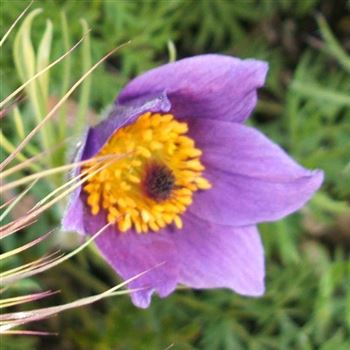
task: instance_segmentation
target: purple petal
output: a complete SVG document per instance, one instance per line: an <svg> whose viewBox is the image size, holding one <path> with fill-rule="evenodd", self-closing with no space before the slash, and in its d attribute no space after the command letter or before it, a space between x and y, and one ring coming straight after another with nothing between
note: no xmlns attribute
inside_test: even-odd
<svg viewBox="0 0 350 350"><path fill-rule="evenodd" d="M190 132L197 145L203 152L202 160L206 168L205 175L214 186L211 190L199 192L195 195L193 203L189 209L194 215L217 224L239 226L252 225L260 222L277 220L297 210L305 204L320 186L323 180L323 171L310 171L300 166L279 147L255 129L247 127L243 125L218 121L193 119L190 123Z"/></svg>
<svg viewBox="0 0 350 350"><path fill-rule="evenodd" d="M265 62L251 59L243 60L228 56L211 54L197 56L164 65L149 71L133 80L123 89L118 98L121 104L129 103L135 99L152 94L165 91L172 105L171 112L178 117L196 117L216 119L237 122L241 122L248 118L256 104L257 98L256 90L264 84L268 67Z"/></svg>
<svg viewBox="0 0 350 350"><path fill-rule="evenodd" d="M132 292L131 297L133 302L137 307L145 308L150 305L152 293L157 292L161 297L165 297L175 290L178 279L178 267L177 250L168 234L162 233L157 233L139 234L129 231L123 234L112 228L97 238L96 243L99 250L116 272L125 280L147 271L147 272L133 281L127 286L131 289L136 288L143 288L143 290Z"/></svg>
<svg viewBox="0 0 350 350"><path fill-rule="evenodd" d="M81 195L81 185L70 194L70 195L68 204L63 215L61 226L64 231L75 231L82 234L85 234L84 221L84 216L89 213L88 208L86 208L80 197ZM86 131L83 136L78 149L74 158L73 162L80 162L82 159L84 151L86 147L86 143L88 135L88 131ZM80 171L80 167L75 167L70 175L70 178L74 178L78 175Z"/></svg>
<svg viewBox="0 0 350 350"><path fill-rule="evenodd" d="M265 273L263 248L259 234L255 226L241 227L234 227L217 225L209 223L199 219L187 213L184 223L184 228L180 231L175 231L172 236L179 253L180 273L179 282L194 288L212 288L225 287L230 288L240 294L252 296L261 296L264 292L264 277Z"/></svg>
<svg viewBox="0 0 350 350"><path fill-rule="evenodd" d="M131 297L134 304L139 307L144 308L148 307L150 303L152 294L156 292L162 297L169 295L176 287L178 280L178 265L177 250L170 236L165 232L142 234L138 234L131 230L125 233L120 233L115 227L111 226L104 231L96 240L96 245L100 252L115 271L125 280L126 280L146 271L146 273L128 284L129 289L144 288L142 290L131 293ZM88 233L95 233L106 224L105 213L101 213L95 216L88 214L84 218L85 225L84 230Z"/></svg>

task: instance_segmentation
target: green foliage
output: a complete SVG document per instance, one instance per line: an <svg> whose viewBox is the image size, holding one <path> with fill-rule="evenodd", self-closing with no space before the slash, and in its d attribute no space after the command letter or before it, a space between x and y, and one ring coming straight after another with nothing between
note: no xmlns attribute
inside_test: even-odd
<svg viewBox="0 0 350 350"><path fill-rule="evenodd" d="M89 66L114 47L129 40L131 44L117 52L74 96L81 125L90 122L83 118L88 111L95 110L98 115L111 103L122 85L133 76L169 60L168 41L175 43L178 58L206 52L218 52L267 60L270 65L267 87L261 91L257 110L250 122L282 146L306 167L325 169L325 186L302 211L276 223L260 225L266 251L267 270L267 295L259 299L244 298L227 291L216 290L203 292L183 290L164 300L156 299L149 310L139 310L132 306L128 298L109 299L93 307L72 311L46 324L49 331L60 331L58 338L42 338L39 344L29 342L24 345L10 343L7 348L46 349L165 349L173 343L175 349L267 349L344 350L350 348L350 295L349 230L338 222L350 216L350 99L349 56L343 48L348 30L343 28L345 18L345 1L334 2L293 0L233 1L229 0L107 1L49 1L34 3L33 8L40 7L44 10L33 22L31 40L33 47L25 51L27 61L38 67L48 63L35 61L31 53L48 50L51 62L76 42L89 27L91 31L88 42L36 84L28 87L27 94L31 102L38 98L38 110L48 96L61 97ZM62 294L54 297L59 301L70 301L92 292L100 292L115 283L115 276L93 252L80 254L72 265L67 264L54 270L39 283L62 290ZM14 113L15 126L3 126L9 141L16 144L35 123L35 108L24 102ZM20 63L15 72L10 45L6 45L0 58L2 83L1 98L7 96L19 83L21 76ZM24 6L22 2L4 1L1 28L8 28ZM27 148L24 155L34 154L47 142L44 137ZM59 217L58 213L44 219L40 226L48 229L57 224ZM35 186L38 196L52 186L53 181ZM59 138L64 139L72 131L61 122ZM7 241L7 249L25 242L32 232L27 233L19 242ZM70 142L65 153L55 158L56 165L68 157ZM68 106L60 115L61 121L67 117ZM314 13L322 13L325 17L316 18ZM59 141L55 133L49 140ZM80 124L75 130L76 135L81 129ZM48 17L53 25L45 23Z"/></svg>
<svg viewBox="0 0 350 350"><path fill-rule="evenodd" d="M60 319L60 328L65 330L65 338L73 339L72 349L87 349L91 343L98 350L115 348L130 349L164 349L172 344L178 349L321 349L326 349L332 345L337 349L348 346L350 328L344 324L345 313L349 311L346 301L350 279L349 262L339 253L333 260L319 243L309 243L303 249L304 259L298 263L288 263L283 268L283 274L280 266L269 262L268 267L267 293L264 298L254 299L237 296L228 291L217 291L195 292L186 290L180 291L165 300L155 299L150 310L138 310L127 300L122 299L105 301L100 308L96 308L83 315L77 312L73 315L63 315ZM62 285L69 281L65 280Z"/></svg>
<svg viewBox="0 0 350 350"><path fill-rule="evenodd" d="M31 336L27 336L29 337L22 337L18 338L15 340L12 338L7 338L3 337L1 340L1 345L4 349L8 350L29 349L36 349L37 345L38 345L39 339L37 339Z"/></svg>

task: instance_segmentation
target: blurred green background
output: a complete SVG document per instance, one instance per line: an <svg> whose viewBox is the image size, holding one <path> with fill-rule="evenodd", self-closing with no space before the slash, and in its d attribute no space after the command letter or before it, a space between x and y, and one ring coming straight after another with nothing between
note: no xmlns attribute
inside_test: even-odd
<svg viewBox="0 0 350 350"><path fill-rule="evenodd" d="M306 167L324 169L326 176L324 185L310 203L299 212L275 223L260 225L266 250L267 290L265 297L257 299L246 298L225 290L196 291L180 290L165 300L155 297L149 310L141 310L134 307L127 296L110 298L91 306L66 312L31 327L59 334L44 338L24 337L3 339L3 349L65 349L124 349L221 349L226 350L257 349L310 349L335 350L350 349L350 208L350 56L350 1L290 0L157 0L134 1L114 0L76 1L49 0L34 2L31 9L42 8L43 12L33 20L32 41L36 50L46 28L46 19L52 20L51 62L80 38L88 26L91 30L88 43L69 56L69 65L59 65L50 72L49 101L57 101L64 90L80 77L87 67L116 46L130 40L130 44L118 51L92 75L87 84L71 98L66 108L70 119L83 110L85 124L100 120L122 86L132 77L171 59L211 52L217 52L242 57L252 57L269 61L270 69L266 86L259 91L259 103L249 123L257 127L278 143ZM117 277L90 248L61 266L19 285L19 290L52 289L61 292L34 306L66 302L104 290L118 282ZM1 53L1 98L5 97L21 83L14 61L13 48L16 34L11 34ZM24 233L1 242L1 250L11 249L59 225L63 203ZM5 32L26 5L26 1L1 0L1 34ZM25 96L19 107L28 130L36 123L30 103ZM33 202L63 180L58 178L35 185ZM15 145L19 140L9 116L1 126ZM26 262L51 248L46 244L20 257ZM51 245L72 244L65 236L57 232ZM55 160L70 159L72 144L65 153ZM42 146L37 139L32 146L33 153ZM24 50L23 57L25 62L28 53Z"/></svg>

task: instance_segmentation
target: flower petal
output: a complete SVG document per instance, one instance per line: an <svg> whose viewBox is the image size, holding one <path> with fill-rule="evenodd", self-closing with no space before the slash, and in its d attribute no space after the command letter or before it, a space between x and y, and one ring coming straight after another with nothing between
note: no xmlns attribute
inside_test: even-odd
<svg viewBox="0 0 350 350"><path fill-rule="evenodd" d="M120 233L113 225L104 231L96 240L96 246L100 252L115 271L125 280L144 272L144 274L127 285L131 289L142 288L142 290L131 293L131 297L134 304L139 307L144 308L148 307L151 301L152 294L156 292L162 297L169 295L176 287L178 276L178 267L177 250L170 236L164 232L158 233L138 234L131 230L125 233ZM106 224L105 213L101 213L95 216L88 214L85 217L85 232L90 233L95 233Z"/></svg>
<svg viewBox="0 0 350 350"><path fill-rule="evenodd" d="M252 225L260 222L277 220L297 210L305 204L320 186L323 180L323 171L310 171L300 166L285 153L282 149L256 130L239 124L208 120L199 120L194 118L190 123L190 132L197 145L203 152L202 161L206 168L204 175L210 180L213 186L211 190L196 193L193 203L189 209L194 215L217 224L239 226Z"/></svg>
<svg viewBox="0 0 350 350"><path fill-rule="evenodd" d="M230 56L210 54L211 55L202 55L180 60L176 62L167 64L149 71L131 81L121 92L118 98L119 103L124 104L151 93L165 92L172 104L171 112L179 118L192 116L193 117L209 118L237 122L241 122L248 118L256 104L257 96L256 90L264 84L268 67L265 62L251 59L241 60Z"/></svg>
<svg viewBox="0 0 350 350"><path fill-rule="evenodd" d="M259 234L255 226L237 227L217 225L203 221L187 213L182 231L175 231L172 236L179 253L180 273L179 282L194 288L214 288L223 287L230 288L240 294L252 296L261 296L264 292L264 277L265 273L263 248Z"/></svg>
<svg viewBox="0 0 350 350"><path fill-rule="evenodd" d="M144 288L142 290L131 293L132 300L135 305L142 308L147 308L151 301L151 296L156 291L161 297L165 297L175 290L178 278L178 270L177 251L173 243L168 235L161 233L138 234L134 232L120 233L112 228L97 238L96 245L101 253L117 273L125 280L144 272L144 274L128 284L129 289Z"/></svg>
<svg viewBox="0 0 350 350"><path fill-rule="evenodd" d="M63 215L62 222L61 224L63 231L75 231L81 234L85 234L84 221L84 217L88 214L89 210L84 205L80 197L81 195L81 185L70 194L70 195L68 204ZM86 147L86 143L88 134L88 131L86 131L83 136L80 142L79 148L78 148L73 162L80 162L82 159L84 151ZM78 175L80 171L80 167L74 168L69 178L73 178Z"/></svg>

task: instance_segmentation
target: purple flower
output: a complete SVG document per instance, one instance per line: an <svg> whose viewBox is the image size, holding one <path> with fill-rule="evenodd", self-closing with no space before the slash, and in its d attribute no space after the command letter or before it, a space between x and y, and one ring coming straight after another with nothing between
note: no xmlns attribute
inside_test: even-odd
<svg viewBox="0 0 350 350"><path fill-rule="evenodd" d="M84 234L93 234L108 222L115 222L96 241L98 249L119 275L126 279L164 262L130 284L130 288L144 288L132 293L132 300L138 307L148 307L153 291L164 297L172 293L179 283L195 288L210 288L227 287L243 295L258 296L264 294L264 252L256 225L261 222L277 220L299 209L322 184L323 171L310 171L300 166L281 149L258 131L242 124L249 117L257 101L257 89L263 85L268 68L266 63L252 59L246 60L220 55L202 55L171 63L149 71L133 80L121 91L110 117L87 132L77 158L81 160L112 154L123 155L119 160L104 160L105 167L102 171L93 173L96 168L90 165L78 170L87 172L91 176L84 186L73 193L63 220L64 229L77 231Z"/></svg>

